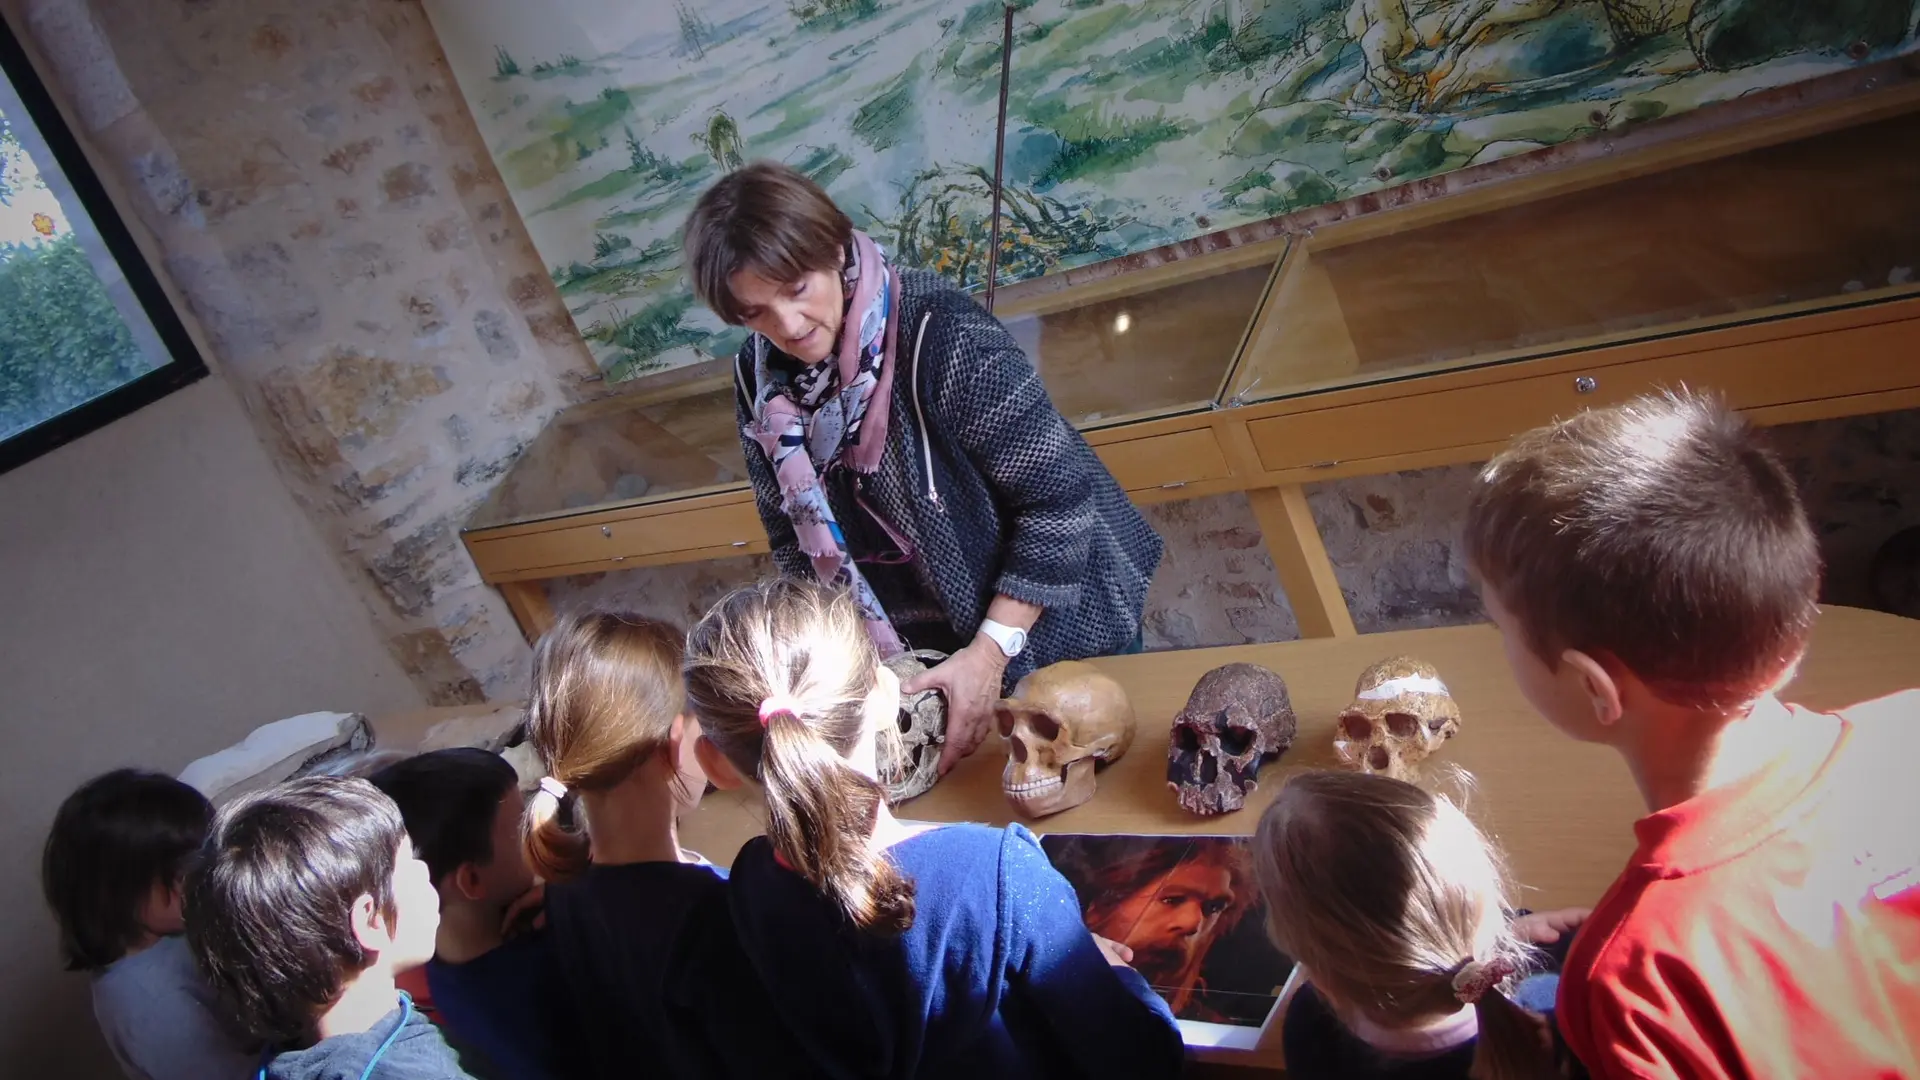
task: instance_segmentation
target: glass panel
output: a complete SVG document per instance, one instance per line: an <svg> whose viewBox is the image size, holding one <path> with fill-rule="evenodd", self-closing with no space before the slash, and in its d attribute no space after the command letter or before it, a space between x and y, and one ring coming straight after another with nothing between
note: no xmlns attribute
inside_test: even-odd
<svg viewBox="0 0 1920 1080"><path fill-rule="evenodd" d="M1911 114L1539 200L1341 244L1338 230L1295 246L1275 286L1272 315L1264 320L1233 383L1248 399L1268 398L1838 304L1913 294L1920 247L1920 114Z"/></svg>
<svg viewBox="0 0 1920 1080"><path fill-rule="evenodd" d="M1053 311L1004 318L1005 326L1035 364L1057 408L1071 423L1085 427L1203 408L1214 402L1239 350L1248 325L1263 296L1273 268L1269 261L1254 266L1220 271L1159 288Z"/></svg>
<svg viewBox="0 0 1920 1080"><path fill-rule="evenodd" d="M26 106L10 75L0 82L0 442L20 436L174 361L135 292Z"/></svg>
<svg viewBox="0 0 1920 1080"><path fill-rule="evenodd" d="M623 503L686 495L746 481L741 441L735 426L734 392L730 381L719 388L698 390L665 401L651 396L645 404L618 397L576 406L559 414L534 440L467 524L470 529L489 528Z"/></svg>

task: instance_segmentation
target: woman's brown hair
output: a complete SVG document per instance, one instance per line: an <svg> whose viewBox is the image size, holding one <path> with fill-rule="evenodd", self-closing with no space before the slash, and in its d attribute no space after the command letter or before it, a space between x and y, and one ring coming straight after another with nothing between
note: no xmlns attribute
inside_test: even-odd
<svg viewBox="0 0 1920 1080"><path fill-rule="evenodd" d="M1506 875L1499 852L1451 801L1403 781L1370 774L1318 771L1295 775L1284 785L1260 820L1254 847L1255 875L1267 904L1270 937L1305 968L1312 984L1338 1012L1357 1012L1385 1028L1405 1028L1452 1014L1462 1006L1453 981L1469 963L1506 962L1518 973L1527 969L1531 952L1509 929L1505 906ZM1474 1002L1479 1031L1473 1075L1491 1080L1509 1080L1553 1074L1552 1060L1543 1025L1494 986Z"/></svg>
<svg viewBox="0 0 1920 1080"><path fill-rule="evenodd" d="M684 712L685 696L680 677L683 637L672 625L629 613L595 610L566 615L541 637L535 649L527 721L528 737L551 777L567 788L569 797L563 800L543 790L529 801L522 842L531 868L546 880L563 881L584 872L590 861L589 837L566 811L577 806L573 793L608 789L622 782L636 766L668 745L674 718Z"/></svg>
<svg viewBox="0 0 1920 1080"><path fill-rule="evenodd" d="M744 269L774 283L792 283L810 272L842 270L854 229L851 220L812 179L791 167L771 161L756 161L724 176L701 196L683 229L684 260L692 287L700 300L728 324L739 325L746 321L731 285L732 276Z"/></svg>
<svg viewBox="0 0 1920 1080"><path fill-rule="evenodd" d="M856 926L896 933L912 926L914 887L871 842L885 791L877 781L854 768L846 759L867 732L870 698L878 678L879 658L854 603L844 593L801 580L781 579L740 588L722 600L690 631L685 666L687 696L705 737L742 773L762 785L768 809L768 836L781 860L835 902Z"/></svg>

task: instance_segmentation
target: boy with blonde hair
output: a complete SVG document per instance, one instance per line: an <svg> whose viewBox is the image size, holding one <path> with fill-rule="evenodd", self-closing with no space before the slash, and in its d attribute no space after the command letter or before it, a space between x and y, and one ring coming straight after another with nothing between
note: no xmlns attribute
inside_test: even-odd
<svg viewBox="0 0 1920 1080"><path fill-rule="evenodd" d="M1790 477L1741 419L1714 400L1683 393L1645 397L1525 433L1482 471L1468 517L1466 550L1517 681L1531 705L1566 735L1612 746L1627 762L1650 813L1635 825L1639 849L1575 938L1560 987L1556 1019L1572 1052L1598 1077L1920 1076L1920 1048L1920 787L1910 775L1920 735L1920 693L1910 691L1827 715L1781 702L1774 693L1793 676L1817 616L1820 554Z"/></svg>

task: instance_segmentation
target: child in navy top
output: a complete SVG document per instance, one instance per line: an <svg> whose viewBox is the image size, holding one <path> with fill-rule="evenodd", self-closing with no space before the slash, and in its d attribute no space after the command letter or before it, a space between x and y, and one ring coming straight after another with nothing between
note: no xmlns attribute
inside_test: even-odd
<svg viewBox="0 0 1920 1080"><path fill-rule="evenodd" d="M528 862L546 881L547 936L567 990L567 1038L582 1076L628 1078L641 1073L686 1078L791 1075L800 1058L777 1025L768 1025L765 995L735 940L720 872L678 844L677 819L697 805L707 783L692 749L700 728L683 714L682 635L671 626L635 615L604 610L568 615L542 637L535 651L528 737L549 772L528 805L524 842Z"/></svg>
<svg viewBox="0 0 1920 1080"><path fill-rule="evenodd" d="M1076 896L1024 828L992 829L974 825L914 829L893 819L875 775L875 737L897 731L898 683L880 661L852 599L811 583L784 579L741 589L721 602L690 634L685 668L689 703L703 726L697 750L707 774L722 787L754 782L765 792L769 835L749 842L736 859L728 893L740 943L771 995L776 1016L798 1038L815 1073L838 1077L951 1077L1174 1076L1182 1066L1181 1036L1165 1003L1083 925Z"/></svg>
<svg viewBox="0 0 1920 1080"><path fill-rule="evenodd" d="M1254 844L1255 866L1274 942L1301 964L1306 981L1285 1007L1282 1042L1288 1075L1296 1080L1393 1078L1397 1080L1464 1080L1471 1074L1501 1080L1553 1074L1548 1021L1517 1006L1508 993L1537 961L1530 944L1551 942L1577 914L1561 912L1508 920L1501 855L1453 803L1409 783L1379 775L1310 771L1290 777L1261 819Z"/></svg>
<svg viewBox="0 0 1920 1080"><path fill-rule="evenodd" d="M434 956L423 969L435 1019L471 1074L483 1080L560 1080L573 1072L564 1054L571 1041L555 1038L559 1023L560 975L546 931L525 925L539 895L519 839L525 808L515 769L497 754L478 747L445 748L408 757L375 771L368 779L397 803L418 856L427 864L442 902Z"/></svg>

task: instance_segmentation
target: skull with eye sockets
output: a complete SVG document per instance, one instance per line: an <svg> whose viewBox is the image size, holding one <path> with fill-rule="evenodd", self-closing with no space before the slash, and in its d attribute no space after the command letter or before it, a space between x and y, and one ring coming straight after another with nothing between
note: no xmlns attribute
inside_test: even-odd
<svg viewBox="0 0 1920 1080"><path fill-rule="evenodd" d="M938 778L937 766L945 741L947 714L945 700L937 690L926 690L913 694L901 694L896 734L884 734L876 742L877 768L890 805L897 805L927 792ZM902 685L948 658L946 654L929 650L915 650L890 658L885 663Z"/></svg>
<svg viewBox="0 0 1920 1080"><path fill-rule="evenodd" d="M1262 763L1290 748L1298 727L1285 682L1276 672L1254 664L1238 663L1219 667L1201 676L1185 708L1176 716L1169 742L1168 784L1174 789L1182 807L1193 814L1212 815L1242 809L1246 795L1257 787Z"/></svg>
<svg viewBox="0 0 1920 1080"><path fill-rule="evenodd" d="M994 710L996 728L1006 744L1009 757L1003 773L1003 793L1016 810L1031 818L1062 812L1089 800L1096 789L1096 769L1120 758L1131 743L1135 729L1134 711L1122 687L1090 664L1068 660L1037 670L1020 680L1011 696L997 703Z"/></svg>
<svg viewBox="0 0 1920 1080"><path fill-rule="evenodd" d="M1460 730L1461 710L1431 664L1408 657L1396 657L1376 663L1364 671L1357 682L1355 700L1340 714L1335 727L1334 749L1339 758L1352 769L1411 781L1418 775L1420 763Z"/></svg>

